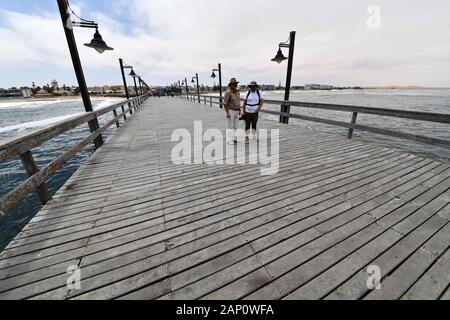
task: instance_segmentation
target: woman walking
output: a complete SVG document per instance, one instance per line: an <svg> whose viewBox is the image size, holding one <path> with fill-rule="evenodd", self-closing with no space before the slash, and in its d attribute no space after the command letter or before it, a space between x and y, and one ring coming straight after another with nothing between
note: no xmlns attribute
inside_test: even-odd
<svg viewBox="0 0 450 320"><path fill-rule="evenodd" d="M246 140L257 139L257 125L260 112L264 104L264 99L263 95L261 91L259 91L259 87L256 81L252 81L249 86L249 91L244 101L244 105L243 116L246 122Z"/></svg>
<svg viewBox="0 0 450 320"><path fill-rule="evenodd" d="M240 95L239 91L237 90L239 82L235 78L231 78L229 85L229 90L225 93L224 102L224 107L227 119L227 137L226 139L228 144L233 144L237 142L236 130L237 130L239 119L240 113L241 115Z"/></svg>

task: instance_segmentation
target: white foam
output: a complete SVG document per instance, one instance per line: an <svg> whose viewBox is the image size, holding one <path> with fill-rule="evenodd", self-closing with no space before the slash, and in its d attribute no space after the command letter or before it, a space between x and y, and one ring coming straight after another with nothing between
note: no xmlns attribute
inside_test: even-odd
<svg viewBox="0 0 450 320"><path fill-rule="evenodd" d="M29 129L44 127L60 121L62 121L77 115L79 114L70 114L72 115L67 115L50 118L36 121L21 123L19 124L6 127L0 128L0 133L11 131L16 131L20 132Z"/></svg>
<svg viewBox="0 0 450 320"><path fill-rule="evenodd" d="M76 99L71 100L46 100L34 101L30 100L26 101L4 102L0 102L0 109L6 108L4 109L27 108L33 108L45 106L51 104L57 104L71 102L76 102L81 101L78 99Z"/></svg>
<svg viewBox="0 0 450 320"><path fill-rule="evenodd" d="M95 105L94 109L98 109L110 106L123 100L125 99L117 98L108 98L106 99L102 99L101 102Z"/></svg>

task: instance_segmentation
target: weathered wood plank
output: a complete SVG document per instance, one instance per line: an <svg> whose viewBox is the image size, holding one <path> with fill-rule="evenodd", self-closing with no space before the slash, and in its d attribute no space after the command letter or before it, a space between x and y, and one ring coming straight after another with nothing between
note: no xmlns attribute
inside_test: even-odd
<svg viewBox="0 0 450 320"><path fill-rule="evenodd" d="M366 264L399 251L397 259L384 258L384 267L392 259L391 270L404 270L404 287L399 286L396 298L415 283L425 285L434 299L445 297L445 288L433 289L430 279L442 279L443 251L447 240L442 237L449 218L443 204L449 200L445 192L449 185L450 165L377 146L263 120L260 127L280 128L280 171L275 177L259 176L258 166L223 165L176 166L171 161L171 133L176 128L193 129L193 120L203 120L205 128L224 128L223 113L213 108L171 99L152 100L100 150L89 159L0 255L0 296L9 299L197 299L282 298L293 292L292 297L317 298L325 296L356 275ZM74 264L82 267L83 289L71 291L66 288L67 267ZM175 116L180 105L189 110L190 119ZM431 219L436 222L417 233ZM392 277L392 285L402 277Z"/></svg>

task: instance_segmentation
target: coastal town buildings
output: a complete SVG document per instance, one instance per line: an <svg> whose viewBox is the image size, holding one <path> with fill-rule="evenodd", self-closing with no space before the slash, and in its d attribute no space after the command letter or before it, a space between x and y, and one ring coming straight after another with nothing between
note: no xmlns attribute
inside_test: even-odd
<svg viewBox="0 0 450 320"><path fill-rule="evenodd" d="M27 88L14 88L6 89L0 88L0 98L28 98L32 97L32 93L31 89Z"/></svg>

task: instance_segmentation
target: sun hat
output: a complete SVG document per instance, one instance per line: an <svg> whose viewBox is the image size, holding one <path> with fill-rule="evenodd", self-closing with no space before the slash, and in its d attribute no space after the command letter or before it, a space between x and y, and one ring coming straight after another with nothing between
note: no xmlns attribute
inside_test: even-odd
<svg viewBox="0 0 450 320"><path fill-rule="evenodd" d="M256 81L251 81L249 85L247 86L250 87L254 86L259 87L259 86Z"/></svg>
<svg viewBox="0 0 450 320"><path fill-rule="evenodd" d="M232 78L229 83L229 87L230 86L233 84L239 84L239 82L235 79L237 78Z"/></svg>

